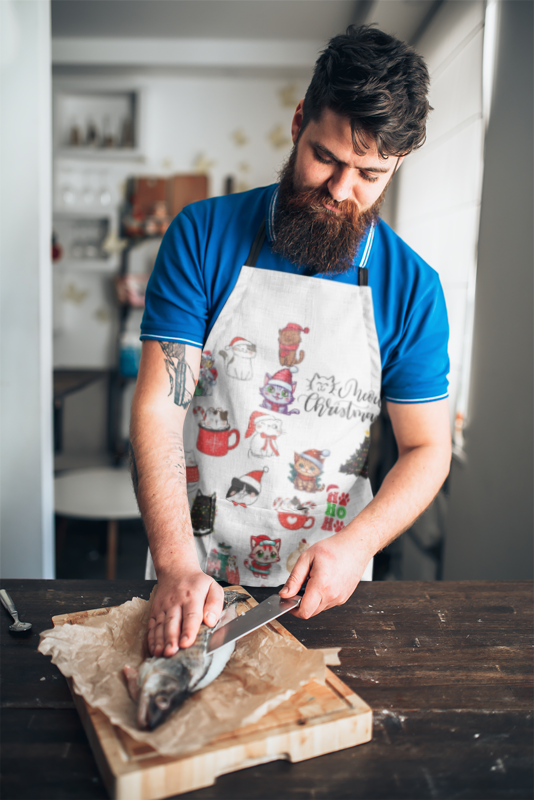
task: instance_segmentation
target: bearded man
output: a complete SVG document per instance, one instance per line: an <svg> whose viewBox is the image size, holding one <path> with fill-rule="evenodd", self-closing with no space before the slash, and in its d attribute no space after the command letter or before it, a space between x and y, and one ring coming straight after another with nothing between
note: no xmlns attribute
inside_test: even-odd
<svg viewBox="0 0 534 800"><path fill-rule="evenodd" d="M149 627L149 644L152 654L170 656L193 643L201 623L215 625L223 604L221 584L210 575L221 545L232 557L233 577L245 585L281 587L281 597L293 597L308 580L296 617L307 618L346 601L361 580L372 579L372 557L411 525L433 499L449 471L450 437L447 403L447 315L438 276L377 216L387 188L404 157L424 143L429 78L425 63L410 47L374 28L351 26L345 34L333 38L318 60L306 98L298 104L291 126L294 149L277 185L195 203L178 214L165 235L148 287L142 328L143 352L132 412L131 451L134 482L150 545L146 576L159 579ZM386 400L400 454L374 499L365 467L370 425L379 413L381 397ZM221 368L226 343L240 337L256 348L252 374L242 381ZM271 457L268 440L251 455L245 436L251 418L266 409L278 420L275 457ZM214 356L217 375L209 397L194 396L203 348ZM227 498L236 475L250 487L255 502L236 504ZM282 362L279 340L290 330L296 359ZM194 485L187 485L184 450L198 466ZM281 501L294 505L295 514L279 514ZM225 419L225 425L207 425L214 413ZM261 570L250 567L252 553Z"/></svg>

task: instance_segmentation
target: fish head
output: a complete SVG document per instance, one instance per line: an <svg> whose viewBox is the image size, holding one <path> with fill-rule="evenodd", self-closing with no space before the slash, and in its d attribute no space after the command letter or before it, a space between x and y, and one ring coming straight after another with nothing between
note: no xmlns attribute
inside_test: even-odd
<svg viewBox="0 0 534 800"><path fill-rule="evenodd" d="M188 670L184 668L180 669L181 665L176 663L173 673L162 671L153 671L149 674L144 682L139 696L138 715L138 724L141 729L153 730L167 719L174 710L180 706L191 693Z"/></svg>

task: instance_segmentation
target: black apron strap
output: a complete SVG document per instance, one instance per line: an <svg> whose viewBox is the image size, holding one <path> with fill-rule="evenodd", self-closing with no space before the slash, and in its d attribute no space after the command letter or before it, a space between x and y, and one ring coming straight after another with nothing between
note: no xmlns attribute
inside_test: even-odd
<svg viewBox="0 0 534 800"><path fill-rule="evenodd" d="M256 263L258 257L266 237L265 219L263 219L253 242L248 256L245 262L245 266L255 267Z"/></svg>
<svg viewBox="0 0 534 800"><path fill-rule="evenodd" d="M367 268L359 267L358 270L358 285L361 286L368 286L368 270Z"/></svg>

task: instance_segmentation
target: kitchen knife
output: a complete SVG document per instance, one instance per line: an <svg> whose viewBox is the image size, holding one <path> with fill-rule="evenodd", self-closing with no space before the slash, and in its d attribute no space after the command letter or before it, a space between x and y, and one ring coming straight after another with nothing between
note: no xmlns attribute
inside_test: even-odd
<svg viewBox="0 0 534 800"><path fill-rule="evenodd" d="M277 594L273 594L269 598L230 622L213 632L206 651L212 652L236 640L261 627L299 605L302 598L298 596L284 600Z"/></svg>

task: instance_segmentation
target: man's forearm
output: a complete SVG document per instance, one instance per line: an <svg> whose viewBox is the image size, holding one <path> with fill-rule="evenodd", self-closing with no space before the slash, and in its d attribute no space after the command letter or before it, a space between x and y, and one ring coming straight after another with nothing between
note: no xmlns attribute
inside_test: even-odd
<svg viewBox="0 0 534 800"><path fill-rule="evenodd" d="M152 409L132 412L130 451L132 478L139 506L147 532L152 556L158 577L167 572L177 573L188 568L199 569L193 537L187 494L185 462L182 437L180 433L170 428L166 420L159 418Z"/></svg>
<svg viewBox="0 0 534 800"><path fill-rule="evenodd" d="M450 452L447 447L423 446L408 451L401 455L394 466L387 475L375 497L347 528L337 535L341 538L346 537L362 555L362 562L366 563L379 551L385 547L411 526L430 504L442 485L449 471L450 459Z"/></svg>

